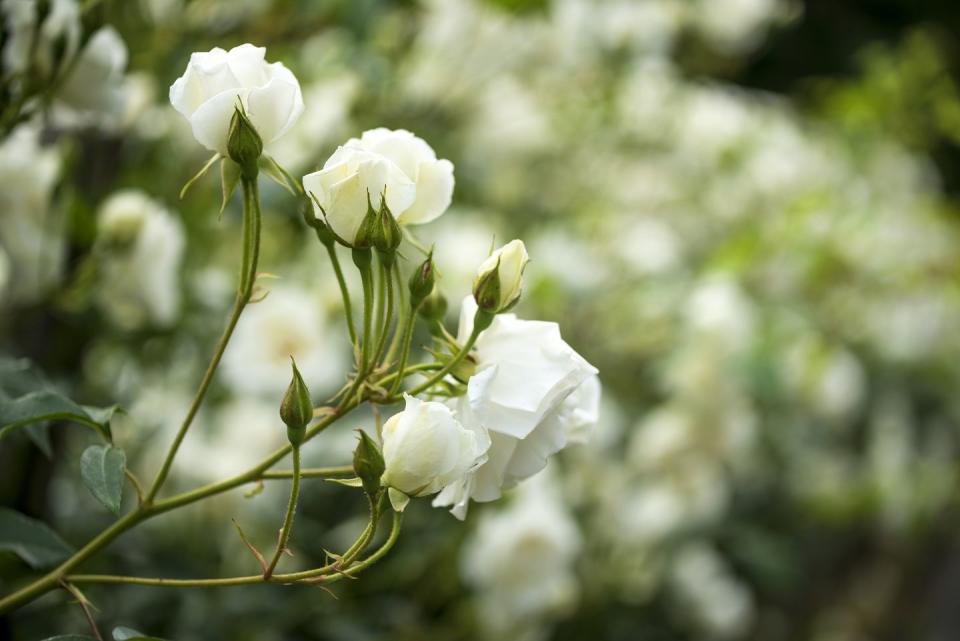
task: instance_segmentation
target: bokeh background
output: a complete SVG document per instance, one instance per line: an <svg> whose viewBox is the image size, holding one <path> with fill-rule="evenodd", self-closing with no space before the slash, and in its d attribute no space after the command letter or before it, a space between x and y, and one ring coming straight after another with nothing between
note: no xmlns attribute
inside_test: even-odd
<svg viewBox="0 0 960 641"><path fill-rule="evenodd" d="M320 588L261 586L190 591L111 586L88 589L104 629L123 624L169 640L580 640L946 641L960 637L960 515L957 508L960 441L960 211L960 94L957 87L960 10L952 0L340 0L106 0L84 3L83 34L111 24L130 54L104 78L117 92L94 106L64 98L42 118L8 130L0 144L0 352L30 358L77 400L126 408L113 427L135 470L149 477L184 412L232 300L240 203L218 216L220 184L210 175L180 201L177 192L207 158L165 96L192 51L253 41L290 66L303 85L306 113L273 153L296 176L314 169L346 138L375 126L411 129L457 166L454 207L417 234L434 243L452 318L493 238L523 237L532 255L519 315L560 321L565 339L600 369L604 390L602 416L589 445L570 448L506 500L474 508L464 525L422 500L412 503L399 547L362 579ZM285 440L276 415L292 350L317 399L336 391L349 363L338 292L326 256L281 188L265 184L265 270L275 274L267 300L248 309L209 398L176 463L171 487L184 489L245 469ZM284 510L286 484L276 482L250 498L240 491L161 517L120 539L87 566L92 571L186 577L254 572L229 519L269 542ZM0 443L0 503L49 522L70 542L84 542L112 521L79 482L78 460L92 436L55 428ZM307 481L290 564L307 566L352 540L365 521L363 502L347 488ZM80 610L56 593L0 621L0 638L28 641L87 629ZM346 464L361 413L309 444L310 464ZM7 592L30 571L12 555L0 555L0 590ZM132 231L121 223L130 211L144 222Z"/></svg>

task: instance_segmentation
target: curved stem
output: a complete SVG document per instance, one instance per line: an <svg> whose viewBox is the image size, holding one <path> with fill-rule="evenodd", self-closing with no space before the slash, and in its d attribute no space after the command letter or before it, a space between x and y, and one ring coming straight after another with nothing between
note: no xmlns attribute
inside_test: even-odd
<svg viewBox="0 0 960 641"><path fill-rule="evenodd" d="M356 330L354 325L352 307L349 291L343 274L338 255L337 255L335 246L332 242L325 245L329 255L336 277L341 293L344 308L345 318L352 346L357 346L357 339Z"/></svg>
<svg viewBox="0 0 960 641"><path fill-rule="evenodd" d="M244 203L243 237L244 243L241 265L240 284L235 303L227 324L218 342L213 355L186 415L166 455L159 471L143 503L148 505L153 501L167 478L175 456L201 405L240 317L251 296L256 277L260 240L260 212L258 188L256 180L243 179Z"/></svg>
<svg viewBox="0 0 960 641"><path fill-rule="evenodd" d="M290 452L292 446L286 445L273 453L257 465L236 476L170 497L148 506L144 505L120 518L59 566L19 590L0 599L0 613L8 612L56 588L63 577L125 532L141 522L158 515L260 479L266 471ZM346 398L334 413L327 416L307 431L304 443L314 437L334 422L356 407L357 403Z"/></svg>
<svg viewBox="0 0 960 641"><path fill-rule="evenodd" d="M234 577L201 579L172 579L115 575L79 574L66 577L67 581L74 584L120 584L165 587L217 587L265 583L264 575L251 575ZM275 574L266 581L273 583L291 583L311 578L313 583L324 583L337 581L345 576L352 576L372 565L384 556L394 545L398 539L402 523L402 513L395 512L390 534L383 545L362 561L346 569L339 570L336 563L312 570L302 572L283 574Z"/></svg>
<svg viewBox="0 0 960 641"><path fill-rule="evenodd" d="M405 318L402 341L400 351L400 359L396 377L390 389L388 396L393 397L399 389L402 383L411 345L416 314L416 309L411 308Z"/></svg>
<svg viewBox="0 0 960 641"><path fill-rule="evenodd" d="M281 557L286 550L296 510L300 487L301 474L300 476L301 459L299 446L295 446L292 451L293 473L293 479L291 491L286 513L275 553L264 573L264 579L269 580Z"/></svg>
<svg viewBox="0 0 960 641"><path fill-rule="evenodd" d="M426 381L409 392L410 395L414 396L430 388L446 376L465 358L472 348L482 330L475 326L467 341L443 368Z"/></svg>

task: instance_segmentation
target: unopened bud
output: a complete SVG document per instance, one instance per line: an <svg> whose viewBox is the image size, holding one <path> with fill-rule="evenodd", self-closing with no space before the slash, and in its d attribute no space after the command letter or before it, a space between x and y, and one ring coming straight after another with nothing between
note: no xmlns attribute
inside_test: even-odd
<svg viewBox="0 0 960 641"><path fill-rule="evenodd" d="M382 198L373 235L373 243L383 263L387 267L392 266L396 251L402 241L402 233L400 227L386 203L386 198Z"/></svg>
<svg viewBox="0 0 960 641"><path fill-rule="evenodd" d="M435 280L435 270L432 258L432 249L425 261L414 270L409 280L410 301L412 309L417 309L420 304L431 294L434 288ZM444 315L446 311L444 308Z"/></svg>
<svg viewBox="0 0 960 641"><path fill-rule="evenodd" d="M521 294L523 272L529 259L523 241L513 240L496 251L481 264L474 282L474 296L480 309L494 313L504 312L516 304Z"/></svg>
<svg viewBox="0 0 960 641"><path fill-rule="evenodd" d="M293 446L299 446L304 440L306 428L313 416L313 407L309 392L291 356L292 370L292 379L280 405L280 417L287 427L288 439Z"/></svg>
<svg viewBox="0 0 960 641"><path fill-rule="evenodd" d="M228 133L227 149L229 158L240 166L242 175L248 179L255 179L259 170L259 161L263 147L262 139L240 106L236 106L232 117Z"/></svg>
<svg viewBox="0 0 960 641"><path fill-rule="evenodd" d="M380 490L381 480L385 468L385 464L381 451L374 441L362 430L357 430L360 439L354 451L353 466L356 476L361 479L365 492L372 497L376 496Z"/></svg>
<svg viewBox="0 0 960 641"><path fill-rule="evenodd" d="M433 293L426 297L422 302L417 310L418 315L426 321L430 330L432 335L442 335L441 327L444 320L445 320L448 308L448 303L445 297L440 293L439 289L434 289Z"/></svg>

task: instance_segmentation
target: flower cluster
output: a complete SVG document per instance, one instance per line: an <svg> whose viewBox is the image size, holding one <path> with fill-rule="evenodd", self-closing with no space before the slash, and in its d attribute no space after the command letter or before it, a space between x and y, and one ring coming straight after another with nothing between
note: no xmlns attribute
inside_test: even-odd
<svg viewBox="0 0 960 641"><path fill-rule="evenodd" d="M388 490L395 509L402 510L409 498L437 494L434 505L448 507L457 518L464 519L470 501L494 501L507 489L543 470L550 456L583 437L598 420L599 386L596 370L563 340L555 323L522 320L507 312L519 302L523 276L529 258L524 242L515 239L490 254L477 268L472 295L463 299L458 337L445 345L452 351L438 373L417 389L429 398L404 395L405 409L391 417L382 428L383 472L377 481ZM328 244L334 239L354 251L354 259L364 279L364 295L373 294L367 280L370 261L363 252L376 247L389 283L394 253L402 241L399 227L430 222L441 216L451 205L454 187L454 164L438 157L429 144L409 131L375 128L339 146L321 170L302 176L302 188L313 212L306 220ZM207 148L241 163L242 148L249 148L254 162L264 151L257 141L269 146L294 125L304 108L298 81L282 63L266 63L264 49L247 44L227 51L218 48L192 56L186 71L170 88L170 102L189 121L196 139ZM435 288L431 254L414 272L409 289L415 312ZM370 309L365 307L360 375L369 375ZM256 331L256 343L271 349L270 327ZM227 374L249 361L235 363L236 350L227 354ZM316 355L304 354L302 362L310 362ZM403 364L395 376L404 378ZM238 381L252 378L244 373Z"/></svg>

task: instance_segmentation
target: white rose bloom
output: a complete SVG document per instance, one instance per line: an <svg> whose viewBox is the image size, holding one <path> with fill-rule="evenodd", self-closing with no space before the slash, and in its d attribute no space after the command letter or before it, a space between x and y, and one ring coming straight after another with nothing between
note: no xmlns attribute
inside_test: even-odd
<svg viewBox="0 0 960 641"><path fill-rule="evenodd" d="M325 218L335 233L349 243L354 241L359 226L367 212L368 194L374 207L379 206L382 197L399 224L417 224L429 222L443 214L450 205L454 185L453 166L448 160L438 160L434 151L425 141L408 131L377 128L363 133L360 139L350 139L327 160L322 169L303 177L304 188L316 198L314 205L316 217Z"/></svg>
<svg viewBox="0 0 960 641"><path fill-rule="evenodd" d="M51 207L50 199L60 170L60 158L57 149L40 146L40 131L29 123L16 128L0 145L0 211L0 245L7 253L10 263L10 279L7 295L10 300L28 303L36 300L61 279L64 251L62 215Z"/></svg>
<svg viewBox="0 0 960 641"><path fill-rule="evenodd" d="M57 119L65 124L81 123L92 120L109 126L122 117L126 105L127 93L124 76L128 58L128 50L120 35L111 26L105 26L93 34L73 65L58 94Z"/></svg>
<svg viewBox="0 0 960 641"><path fill-rule="evenodd" d="M450 205L454 187L453 164L447 159L438 159L433 149L422 139L407 130L391 130L384 128L377 128L363 132L359 140L353 139L347 142L348 146L356 145L365 150L382 155L392 161L416 186L416 197L413 203L403 211L394 213L400 224L419 224L429 222L441 216Z"/></svg>
<svg viewBox="0 0 960 641"><path fill-rule="evenodd" d="M477 287L486 276L494 270L498 271L500 288L499 289L500 297L496 309L501 310L509 308L519 297L521 293L523 272L529 259L524 243L515 239L498 249L479 266L474 285L474 292L477 293Z"/></svg>
<svg viewBox="0 0 960 641"><path fill-rule="evenodd" d="M491 443L486 462L471 474L445 488L434 501L435 506L451 506L451 512L461 520L465 516L469 499L484 502L496 500L502 492L543 469L548 458L571 442L583 440L586 434L597 423L600 389L597 370L562 340L557 323L518 320L513 314L501 314L496 317L490 327L481 334L476 344L477 370L468 383L467 393L458 407L458 417L464 425L481 425L490 431ZM468 296L462 306L459 338L462 342L470 334L476 303Z"/></svg>
<svg viewBox="0 0 960 641"><path fill-rule="evenodd" d="M351 146L341 146L325 163L322 170L303 176L304 189L312 196L315 215L326 221L334 233L347 242L352 243L368 209L368 194L370 204L377 208L382 196L394 216L408 208L416 199L416 185L391 161L383 156Z"/></svg>
<svg viewBox="0 0 960 641"><path fill-rule="evenodd" d="M196 139L205 147L226 156L229 126L239 100L266 147L283 135L298 119L304 108L300 86L295 76L280 62L266 63L265 48L243 43L227 52L220 48L193 53L185 72L170 88L170 99L172 106L189 121Z"/></svg>
<svg viewBox="0 0 960 641"><path fill-rule="evenodd" d="M484 460L484 454L491 443L483 428L467 428L458 421L451 409L442 403L420 400L405 394L406 408L392 417L383 426L383 455L386 467L381 479L383 485L400 491L409 496L423 496L431 494L461 478Z"/></svg>
<svg viewBox="0 0 960 641"><path fill-rule="evenodd" d="M340 340L340 327L330 327L320 301L314 292L292 285L280 285L271 288L265 299L247 308L238 323L235 334L226 351L221 365L224 381L235 393L267 397L279 401L290 382L290 357L293 356L308 387L314 391L331 390L342 384L342 373L348 362Z"/></svg>
<svg viewBox="0 0 960 641"><path fill-rule="evenodd" d="M148 323L161 327L168 326L175 321L179 312L181 295L180 272L186 240L182 222L167 209L141 191L125 190L114 194L104 202L100 209L98 220L98 243L100 255L101 284L98 290L98 303L118 326L133 329Z"/></svg>
<svg viewBox="0 0 960 641"><path fill-rule="evenodd" d="M519 632L532 626L536 627L574 605L578 590L573 565L580 551L582 542L577 526L552 488L555 480L543 475L543 482L533 482L518 489L512 501L503 509L482 514L474 534L465 542L461 567L464 580L475 589L482 615L479 619L493 638L525 638Z"/></svg>

